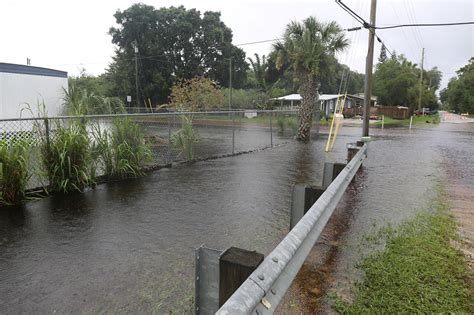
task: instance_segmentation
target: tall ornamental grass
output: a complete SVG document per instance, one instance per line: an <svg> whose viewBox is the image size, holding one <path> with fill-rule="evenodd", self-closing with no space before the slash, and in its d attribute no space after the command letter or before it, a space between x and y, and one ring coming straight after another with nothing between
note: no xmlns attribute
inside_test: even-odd
<svg viewBox="0 0 474 315"><path fill-rule="evenodd" d="M184 154L187 160L190 161L194 159L194 146L196 142L197 142L199 138L197 132L194 130L192 120L193 120L192 116L182 115L182 124L180 129L172 135L171 140L173 146L181 151L180 154Z"/></svg>
<svg viewBox="0 0 474 315"><path fill-rule="evenodd" d="M85 187L91 184L95 175L95 171L93 167L91 151L91 144L86 127L85 122L73 120L69 125L65 127L58 124L50 134L50 139L43 139L41 154L42 154L43 164L50 181L50 188L54 191L65 193L72 191L83 191Z"/></svg>
<svg viewBox="0 0 474 315"><path fill-rule="evenodd" d="M14 137L9 139L4 135L0 140L0 205L7 205L18 204L22 202L26 199L26 190L28 181L30 177L28 170L28 161L30 149L30 142L19 137Z"/></svg>
<svg viewBox="0 0 474 315"><path fill-rule="evenodd" d="M95 142L93 151L96 155L103 172L106 177L119 178L138 177L143 175L142 166L151 159L151 150L145 142L144 136L140 129L139 125L128 118L116 118L113 122L111 131L103 130L98 127L95 128L94 135Z"/></svg>

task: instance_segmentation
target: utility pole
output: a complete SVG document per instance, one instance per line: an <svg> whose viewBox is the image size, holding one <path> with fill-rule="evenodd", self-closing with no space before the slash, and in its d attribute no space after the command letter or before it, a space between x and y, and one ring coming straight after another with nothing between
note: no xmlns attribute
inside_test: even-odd
<svg viewBox="0 0 474 315"><path fill-rule="evenodd" d="M418 110L421 111L422 91L423 82L422 84L423 78L423 73L424 55L424 48L422 48L422 53L421 66L420 83L419 99Z"/></svg>
<svg viewBox="0 0 474 315"><path fill-rule="evenodd" d="M136 97L136 104L137 108L140 107L139 97L138 80L138 48L137 43L135 40L132 44L134 49L135 57L135 73Z"/></svg>
<svg viewBox="0 0 474 315"><path fill-rule="evenodd" d="M368 53L366 59L366 72L365 76L364 97L363 120L363 132L362 137L369 137L369 128L370 110L372 90L372 73L373 63L374 41L375 34L376 12L376 0L371 0L370 21L369 32L368 49Z"/></svg>
<svg viewBox="0 0 474 315"><path fill-rule="evenodd" d="M232 103L232 57L230 57L229 60L229 101L228 108L229 106L229 111L231 111Z"/></svg>

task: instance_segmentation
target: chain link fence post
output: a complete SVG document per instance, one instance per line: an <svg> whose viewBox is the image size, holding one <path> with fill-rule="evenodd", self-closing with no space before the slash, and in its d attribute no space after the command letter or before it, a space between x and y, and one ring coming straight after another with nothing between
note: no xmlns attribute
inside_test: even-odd
<svg viewBox="0 0 474 315"><path fill-rule="evenodd" d="M270 143L272 148L273 146L273 129L272 122L273 116L273 112L270 112Z"/></svg>
<svg viewBox="0 0 474 315"><path fill-rule="evenodd" d="M49 156L50 149L51 151L50 140L50 126L48 118L46 118L44 119L45 131L46 149ZM52 181L50 172L48 170L48 183L50 187L52 185Z"/></svg>
<svg viewBox="0 0 474 315"><path fill-rule="evenodd" d="M316 137L319 137L320 121L320 110L318 109L317 108L314 114L314 119L316 123L315 130L316 128L315 133L316 131Z"/></svg>
<svg viewBox="0 0 474 315"><path fill-rule="evenodd" d="M234 156L235 152L235 113L232 113L232 153Z"/></svg>
<svg viewBox="0 0 474 315"><path fill-rule="evenodd" d="M170 116L168 118L168 146L170 151L171 149L171 123L172 125L171 120L172 118L174 121L174 115Z"/></svg>

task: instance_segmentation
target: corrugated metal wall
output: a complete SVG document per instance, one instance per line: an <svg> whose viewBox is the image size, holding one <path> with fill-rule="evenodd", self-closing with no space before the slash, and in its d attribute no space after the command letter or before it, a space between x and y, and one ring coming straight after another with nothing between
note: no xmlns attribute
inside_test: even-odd
<svg viewBox="0 0 474 315"><path fill-rule="evenodd" d="M21 112L21 117L30 117L33 115L27 111L20 112L24 108L29 104L32 110L34 116L38 116L38 104L44 101L48 116L56 116L61 114L64 94L63 89L68 89L68 80L64 77L59 77L35 75L10 73L0 72L0 118L19 118Z"/></svg>

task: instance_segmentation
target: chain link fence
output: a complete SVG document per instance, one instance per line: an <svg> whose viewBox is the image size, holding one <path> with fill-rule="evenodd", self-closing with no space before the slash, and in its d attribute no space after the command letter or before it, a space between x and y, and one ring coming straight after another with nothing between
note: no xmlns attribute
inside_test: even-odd
<svg viewBox="0 0 474 315"><path fill-rule="evenodd" d="M172 163L188 160L189 156L174 140L186 124L191 123L193 133L195 140L192 145L192 159L197 160L221 157L265 148L280 144L294 137L298 124L296 111L265 111L252 110L248 111L223 111L190 113L186 112L172 113L150 113L107 115L73 116L38 118L12 119L0 119L0 135L6 144L21 140L27 140L29 146L28 170L30 177L28 184L29 189L47 187L49 183L41 155L41 146L47 145L56 138L58 128L65 127L78 120L84 123L86 126L91 144L94 140L93 133L99 129L103 131L112 129L116 119L126 118L138 125L146 143L151 151L152 157L145 167L156 167L168 165Z"/></svg>

